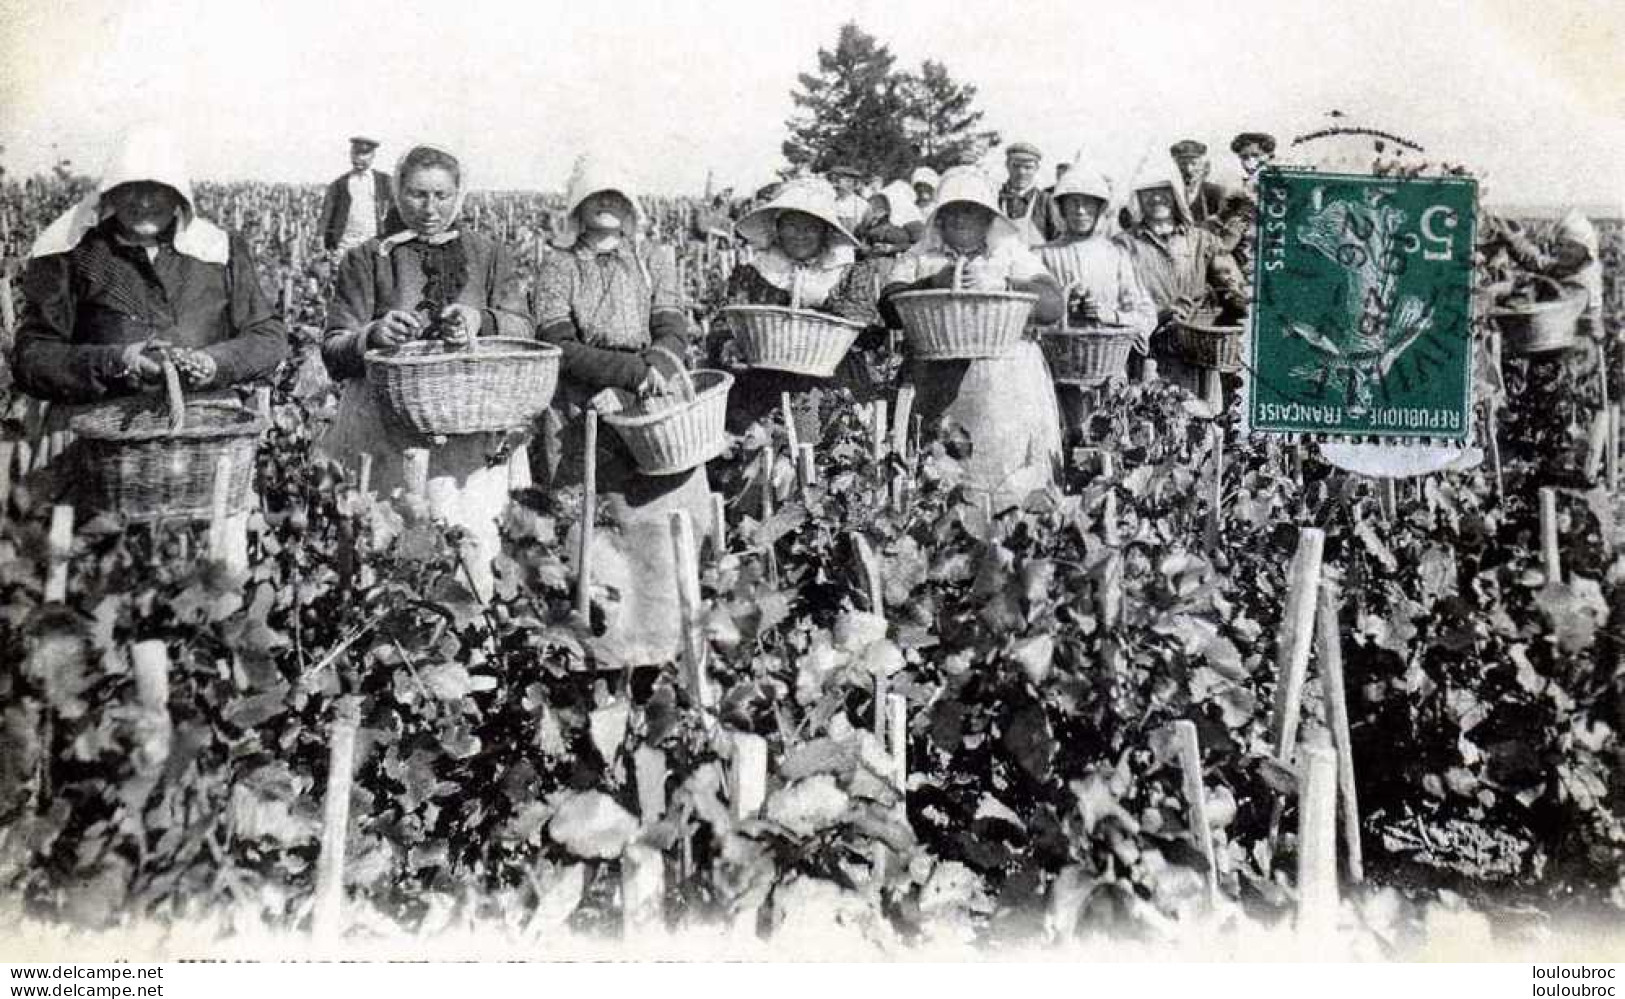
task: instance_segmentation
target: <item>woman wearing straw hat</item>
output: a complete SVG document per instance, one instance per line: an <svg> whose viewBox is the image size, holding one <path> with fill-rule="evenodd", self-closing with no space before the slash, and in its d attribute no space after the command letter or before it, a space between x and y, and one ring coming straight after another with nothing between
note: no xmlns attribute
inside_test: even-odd
<svg viewBox="0 0 1625 999"><path fill-rule="evenodd" d="M910 362L903 375L916 389L915 411L930 424L944 418L970 434L973 453L962 462L969 489L990 494L1001 504L1019 503L1032 491L1050 486L1061 454L1060 424L1054 387L1038 343L1025 338L1002 357L966 361ZM922 240L898 260L880 302L892 318L891 298L905 291L951 288L960 267L965 288L972 290L1014 290L1038 295L1030 322L1047 325L1058 320L1062 306L1060 286L1026 245L1018 228L1000 212L993 184L975 167L959 167L945 174Z"/></svg>
<svg viewBox="0 0 1625 999"><path fill-rule="evenodd" d="M798 306L865 323L879 323L873 300L883 275L875 276L873 268L853 264L857 238L838 220L834 190L822 179L809 178L786 182L773 200L742 218L735 229L756 250L751 260L736 266L730 277L727 298L732 305ZM729 401L728 421L730 432L738 433L777 408L784 392L791 393L796 412L797 430L803 440L815 441L823 430L819 412L824 389L838 382L865 394L872 389L863 365L849 352L833 380L763 368L740 371Z"/></svg>
<svg viewBox="0 0 1625 999"><path fill-rule="evenodd" d="M353 469L363 453L372 455L371 486L384 496L405 483L403 453L414 448L430 449L428 492L434 512L468 531L475 549L466 562L479 590L490 592L490 563L500 549L496 522L508 500L508 463L491 459L508 452L508 435L493 432L432 440L386 420L366 382L365 353L431 337L457 347L475 336L530 337L531 329L517 277L505 247L458 224L467 188L467 172L457 157L439 146L421 144L410 147L397 165L394 195L404 230L367 240L345 253L329 306L321 353L329 374L340 383L339 411L328 433L317 444L318 451Z"/></svg>
<svg viewBox="0 0 1625 999"><path fill-rule="evenodd" d="M1157 318L1155 306L1136 275L1132 258L1106 233L1112 191L1105 177L1080 164L1067 171L1057 183L1054 193L1066 230L1060 238L1038 249L1044 265L1069 292L1067 308L1074 324L1119 326L1136 335L1136 351L1146 353ZM1076 431L1086 416L1084 394L1077 386L1065 385L1056 388L1067 428Z"/></svg>
<svg viewBox="0 0 1625 999"><path fill-rule="evenodd" d="M660 393L686 369L691 331L680 302L675 257L670 248L653 246L644 239L644 214L631 185L619 171L602 161L584 157L578 160L569 183L561 242L545 254L531 297L531 313L539 336L563 349L560 386L548 415L536 472L538 480L555 488L581 484L585 468L585 415L588 405L630 403L636 394ZM613 529L596 533L590 564L594 580L620 595L621 604L608 610L610 637L629 665L669 662L678 653L681 623L669 514L684 509L699 528L709 522L709 488L704 466L673 475L644 475L614 430L604 426L597 435L596 484Z"/></svg>
<svg viewBox="0 0 1625 999"><path fill-rule="evenodd" d="M94 190L37 237L20 284L24 296L12 361L19 389L46 404L32 407L31 428L46 449L65 447L69 419L88 403L162 389L164 356L175 364L185 388L200 399L216 395L234 398L229 387L269 377L289 351L285 327L263 295L248 242L198 215L178 140L162 127L144 126L131 130L111 156ZM61 475L37 479L35 487L54 494L67 484Z"/></svg>

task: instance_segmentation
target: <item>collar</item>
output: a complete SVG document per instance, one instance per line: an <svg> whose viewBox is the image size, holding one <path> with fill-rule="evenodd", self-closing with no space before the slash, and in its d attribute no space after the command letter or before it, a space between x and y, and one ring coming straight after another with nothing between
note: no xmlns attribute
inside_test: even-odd
<svg viewBox="0 0 1625 999"><path fill-rule="evenodd" d="M460 238L460 230L454 229L430 237L424 237L408 227L379 241L378 252L379 256L388 257L395 247L411 242L419 241L431 246L444 244Z"/></svg>

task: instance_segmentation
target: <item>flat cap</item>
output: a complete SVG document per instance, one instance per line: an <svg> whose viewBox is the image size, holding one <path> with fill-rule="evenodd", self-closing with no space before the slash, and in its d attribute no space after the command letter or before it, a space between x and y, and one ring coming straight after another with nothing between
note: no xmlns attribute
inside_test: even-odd
<svg viewBox="0 0 1625 999"><path fill-rule="evenodd" d="M1014 142L1007 147L1006 154L1006 159L1024 156L1036 159L1043 159L1040 151L1034 144L1027 142Z"/></svg>
<svg viewBox="0 0 1625 999"><path fill-rule="evenodd" d="M1169 150L1170 156L1176 159L1188 158L1205 155L1207 151L1205 144L1191 139L1183 139L1173 144Z"/></svg>
<svg viewBox="0 0 1625 999"><path fill-rule="evenodd" d="M369 151L377 148L380 144L378 140L365 136L356 135L349 138L349 142L352 147L356 147L364 151Z"/></svg>
<svg viewBox="0 0 1625 999"><path fill-rule="evenodd" d="M849 164L840 164L832 167L828 172L830 176L844 176L858 178L863 176L862 171L856 167Z"/></svg>
<svg viewBox="0 0 1625 999"><path fill-rule="evenodd" d="M1243 148L1249 145L1257 146L1264 154L1274 154L1276 147L1276 141L1274 137L1266 133L1256 132L1243 132L1235 136L1230 145L1231 151L1239 154Z"/></svg>

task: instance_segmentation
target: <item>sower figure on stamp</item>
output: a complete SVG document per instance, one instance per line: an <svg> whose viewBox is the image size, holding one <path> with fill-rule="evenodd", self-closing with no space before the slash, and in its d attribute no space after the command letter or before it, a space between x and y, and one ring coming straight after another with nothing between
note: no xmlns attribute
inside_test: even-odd
<svg viewBox="0 0 1625 999"><path fill-rule="evenodd" d="M1038 343L1025 337L1001 357L962 361L908 361L902 377L917 390L914 411L929 425L945 420L969 435L972 451L962 464L970 491L990 495L999 507L1020 504L1030 492L1052 485L1061 453L1060 419L1052 379ZM1062 309L1060 287L1026 243L1014 223L999 211L991 182L975 167L959 167L944 175L936 207L927 221L923 240L898 260L881 298L882 310L893 324L897 320L891 298L906 291L952 288L958 269L967 290L1017 290L1039 296L1029 321L1040 326L1058 321Z"/></svg>
<svg viewBox="0 0 1625 999"><path fill-rule="evenodd" d="M531 297L531 312L539 337L563 349L560 384L552 407L543 419L542 447L533 450L534 480L548 488L580 486L585 472L585 412L607 389L618 405L630 405L635 395L661 393L686 370L691 331L680 301L674 252L644 240L645 214L624 174L602 161L584 157L577 162L568 186L566 215L559 246L546 252ZM696 525L709 519L710 490L704 466L673 475L643 475L618 435L606 425L596 436L596 485L610 523L595 533L590 567L595 581L621 598L608 614L608 636L631 666L674 660L682 635L677 578L669 522L671 511L686 510Z"/></svg>
<svg viewBox="0 0 1625 999"><path fill-rule="evenodd" d="M71 461L64 460L70 419L90 405L115 397L162 391L164 357L173 362L190 397L236 399L230 387L270 377L289 350L285 326L262 293L251 251L245 239L198 215L178 140L163 128L134 128L112 154L94 190L37 236L21 280L23 300L12 360L18 387L34 400L28 421L37 446L52 451L48 464L30 485L42 495L56 496L71 487Z"/></svg>
<svg viewBox="0 0 1625 999"><path fill-rule="evenodd" d="M1157 309L1138 278L1131 256L1108 234L1111 187L1104 177L1079 164L1063 176L1056 188L1056 198L1067 228L1063 237L1038 249L1044 265L1068 293L1066 306L1073 326L1107 325L1125 327L1136 335L1136 352L1147 353L1151 334L1157 323ZM1065 428L1075 434L1087 418L1085 390L1073 385L1057 385L1057 393Z"/></svg>
<svg viewBox="0 0 1625 999"><path fill-rule="evenodd" d="M419 339L438 338L453 347L475 336L530 337L532 329L508 250L489 238L459 226L467 184L466 170L451 152L425 143L410 148L397 167L399 212L406 228L387 238L372 238L346 252L329 307L322 356L330 375L340 383L339 411L329 431L317 442L318 451L354 469L363 453L372 454L372 488L384 496L405 484L404 454L408 449L429 448L428 497L434 513L468 532L472 545L465 561L477 590L488 596L492 580L489 568L500 548L497 522L508 501L508 436L497 432L431 440L386 418L365 379L365 353Z"/></svg>
<svg viewBox="0 0 1625 999"><path fill-rule="evenodd" d="M1168 178L1144 182L1134 189L1129 206L1133 225L1117 240L1134 262L1136 274L1157 308L1157 327L1151 336L1150 355L1157 359L1160 374L1193 392L1202 392L1201 370L1184 362L1177 349L1175 323L1192 317L1211 299L1218 308L1217 325L1228 325L1242 322L1248 306L1244 277L1219 237L1196 225L1174 179Z"/></svg>
<svg viewBox="0 0 1625 999"><path fill-rule="evenodd" d="M736 305L798 306L868 324L877 321L874 300L890 263L886 258L854 264L856 237L838 221L834 190L823 180L811 178L787 182L772 201L742 218L735 228L756 250L750 262L739 264L730 275L727 300ZM878 336L868 335L855 344L832 379L766 369L739 371L729 400L728 429L737 434L779 407L783 392L791 393L799 439L814 443L822 436L821 408L825 389L833 384L844 385L862 397L873 393L866 365L857 352L878 346Z"/></svg>

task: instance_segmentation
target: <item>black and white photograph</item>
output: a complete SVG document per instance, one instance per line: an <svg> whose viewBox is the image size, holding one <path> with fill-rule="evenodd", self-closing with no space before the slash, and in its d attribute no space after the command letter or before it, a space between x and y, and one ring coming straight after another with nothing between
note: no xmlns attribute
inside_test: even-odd
<svg viewBox="0 0 1625 999"><path fill-rule="evenodd" d="M339 982L227 962L375 962L381 977L343 986L421 994L549 980L482 965L453 980L399 962L733 963L1109 962L1094 988L1204 988L1190 961L1276 963L1243 992L1307 986L1299 961L1370 964L1339 989L1614 996L1625 942L1625 8L1601 0L1311 3L651 0L432 3L421 0L0 0L0 951L9 995L160 996ZM1494 981L1424 977L1426 965L1500 962Z"/></svg>

